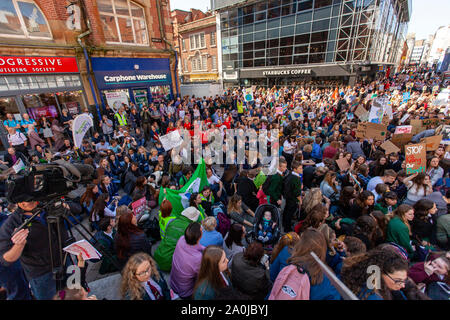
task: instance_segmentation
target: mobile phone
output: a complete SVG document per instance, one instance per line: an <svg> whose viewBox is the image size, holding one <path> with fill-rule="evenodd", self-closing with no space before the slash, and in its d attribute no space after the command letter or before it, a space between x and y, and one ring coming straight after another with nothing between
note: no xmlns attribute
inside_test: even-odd
<svg viewBox="0 0 450 320"><path fill-rule="evenodd" d="M261 259L261 264L263 264L263 265L268 261L269 257L267 254L264 254L262 258Z"/></svg>

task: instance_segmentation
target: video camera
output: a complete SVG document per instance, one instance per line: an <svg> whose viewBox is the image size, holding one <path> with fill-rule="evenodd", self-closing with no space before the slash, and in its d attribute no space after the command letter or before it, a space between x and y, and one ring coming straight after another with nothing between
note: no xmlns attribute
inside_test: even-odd
<svg viewBox="0 0 450 320"><path fill-rule="evenodd" d="M49 201L67 194L78 187L78 183L86 183L91 181L94 170L93 166L88 165L68 162L61 159L47 164L38 164L27 167L18 174L10 175L6 183L7 189L7 193L6 197L8 201L13 203L37 201Z"/></svg>

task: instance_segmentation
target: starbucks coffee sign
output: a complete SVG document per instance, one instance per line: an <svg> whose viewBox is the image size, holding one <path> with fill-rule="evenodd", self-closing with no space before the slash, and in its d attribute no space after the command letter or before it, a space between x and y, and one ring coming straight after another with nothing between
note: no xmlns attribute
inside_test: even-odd
<svg viewBox="0 0 450 320"><path fill-rule="evenodd" d="M293 75L310 75L312 74L311 69L279 69L277 70L271 70L263 71L263 76L283 76L288 75L286 76Z"/></svg>

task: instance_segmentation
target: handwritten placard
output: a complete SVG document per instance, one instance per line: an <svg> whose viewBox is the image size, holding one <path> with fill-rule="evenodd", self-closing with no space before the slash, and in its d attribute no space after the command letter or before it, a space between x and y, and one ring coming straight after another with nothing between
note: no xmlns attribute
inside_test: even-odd
<svg viewBox="0 0 450 320"><path fill-rule="evenodd" d="M406 164L406 171L407 175L418 173L426 172L426 143L421 143L419 144L411 144L405 146Z"/></svg>
<svg viewBox="0 0 450 320"><path fill-rule="evenodd" d="M386 154L397 153L400 151L400 148L399 148L389 140L388 140L379 146L382 148L386 151Z"/></svg>
<svg viewBox="0 0 450 320"><path fill-rule="evenodd" d="M412 131L412 126L410 125L406 125L402 126L397 126L394 133L395 134L411 133Z"/></svg>
<svg viewBox="0 0 450 320"><path fill-rule="evenodd" d="M420 143L425 143L426 145L426 151L433 151L437 150L442 140L443 136L444 135L436 135L438 136L433 136L424 138L420 140Z"/></svg>
<svg viewBox="0 0 450 320"><path fill-rule="evenodd" d="M393 135L391 139L392 143L396 145L397 147L402 148L406 143L410 142L413 136L413 134L411 133L407 133L405 134L401 134Z"/></svg>
<svg viewBox="0 0 450 320"><path fill-rule="evenodd" d="M143 211L145 210L147 206L147 202L145 197L142 198L136 201L131 204L134 215L138 215Z"/></svg>

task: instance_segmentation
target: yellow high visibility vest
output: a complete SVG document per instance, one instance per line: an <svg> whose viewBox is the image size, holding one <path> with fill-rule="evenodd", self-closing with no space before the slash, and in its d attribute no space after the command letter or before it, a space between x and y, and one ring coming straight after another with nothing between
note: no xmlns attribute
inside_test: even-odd
<svg viewBox="0 0 450 320"><path fill-rule="evenodd" d="M116 113L115 116L116 117L118 121L120 126L124 126L124 125L126 126L127 125L127 121L126 116L125 114L121 115L118 113Z"/></svg>

